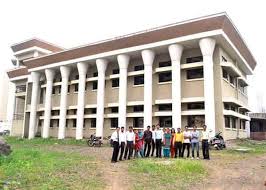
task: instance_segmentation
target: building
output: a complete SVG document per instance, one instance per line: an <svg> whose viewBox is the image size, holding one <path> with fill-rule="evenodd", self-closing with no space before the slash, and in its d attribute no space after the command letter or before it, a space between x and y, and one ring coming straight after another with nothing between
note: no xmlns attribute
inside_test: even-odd
<svg viewBox="0 0 266 190"><path fill-rule="evenodd" d="M251 119L250 124L250 138L256 140L266 140L266 113L250 113L249 115Z"/></svg>
<svg viewBox="0 0 266 190"><path fill-rule="evenodd" d="M241 138L247 138L246 124L250 121L248 114L247 75L252 75L256 62L239 33L227 15L222 13L164 26L71 49L64 49L38 39L34 39L15 44L11 47L20 65L17 69L8 71L9 79L16 85L14 119L11 134L31 138L39 135L44 138L51 137L63 138L70 137L80 139L90 136L93 132L98 136L108 136L116 126L130 126L144 128L149 125L160 123L161 127L197 126L201 128L204 123L212 130L212 135L221 130L226 139Z"/></svg>

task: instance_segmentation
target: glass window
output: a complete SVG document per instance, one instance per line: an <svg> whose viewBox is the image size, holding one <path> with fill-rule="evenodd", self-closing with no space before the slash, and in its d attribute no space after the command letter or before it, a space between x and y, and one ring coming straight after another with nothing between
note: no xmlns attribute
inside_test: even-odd
<svg viewBox="0 0 266 190"><path fill-rule="evenodd" d="M172 128L172 117L170 116L167 116L163 117L159 117L159 122L161 127L164 128Z"/></svg>
<svg viewBox="0 0 266 190"><path fill-rule="evenodd" d="M97 88L97 81L93 81L92 83L93 85L92 86L92 90L96 90Z"/></svg>
<svg viewBox="0 0 266 190"><path fill-rule="evenodd" d="M159 111L171 111L172 109L172 104L160 104L158 107Z"/></svg>
<svg viewBox="0 0 266 190"><path fill-rule="evenodd" d="M230 105L226 103L224 103L224 109L226 110L230 110Z"/></svg>
<svg viewBox="0 0 266 190"><path fill-rule="evenodd" d="M227 80L228 80L228 74L226 70L224 69L222 70L223 76L223 78Z"/></svg>
<svg viewBox="0 0 266 190"><path fill-rule="evenodd" d="M93 77L98 77L98 72L94 72L93 75Z"/></svg>
<svg viewBox="0 0 266 190"><path fill-rule="evenodd" d="M111 110L112 113L118 113L118 107L112 107Z"/></svg>
<svg viewBox="0 0 266 190"><path fill-rule="evenodd" d="M115 78L117 79L112 79L112 87L119 87L119 78Z"/></svg>
<svg viewBox="0 0 266 190"><path fill-rule="evenodd" d="M55 87L52 87L52 94L53 94L57 93L54 91L56 90Z"/></svg>
<svg viewBox="0 0 266 190"><path fill-rule="evenodd" d="M169 72L167 72L159 73L159 83L164 82L172 81L172 75L171 71Z"/></svg>
<svg viewBox="0 0 266 190"><path fill-rule="evenodd" d="M70 93L70 85L68 85L68 93Z"/></svg>
<svg viewBox="0 0 266 190"><path fill-rule="evenodd" d="M233 116L232 118L231 116L232 128L236 128L236 120Z"/></svg>
<svg viewBox="0 0 266 190"><path fill-rule="evenodd" d="M189 123L187 123L189 127L193 127L194 125L198 127L202 127L205 123L205 117L200 115L190 115L192 116L188 116L188 120L186 121Z"/></svg>
<svg viewBox="0 0 266 190"><path fill-rule="evenodd" d="M188 107L189 111L191 109L204 109L204 103L202 102L199 102L195 103L188 103Z"/></svg>
<svg viewBox="0 0 266 190"><path fill-rule="evenodd" d="M76 119L73 119L73 128L76 128L76 121L77 123Z"/></svg>
<svg viewBox="0 0 266 190"><path fill-rule="evenodd" d="M229 80L231 84L235 85L235 78L233 76L229 75Z"/></svg>
<svg viewBox="0 0 266 190"><path fill-rule="evenodd" d="M187 70L187 79L194 79L203 78L203 68L199 68L197 69L193 69Z"/></svg>
<svg viewBox="0 0 266 190"><path fill-rule="evenodd" d="M133 112L143 112L144 110L144 106L142 105L138 105L133 107Z"/></svg>
<svg viewBox="0 0 266 190"><path fill-rule="evenodd" d="M61 94L61 86L58 86L58 94Z"/></svg>
<svg viewBox="0 0 266 190"><path fill-rule="evenodd" d="M74 92L78 92L78 84L74 84Z"/></svg>
<svg viewBox="0 0 266 190"><path fill-rule="evenodd" d="M246 124L245 120L240 120L240 129L246 130L245 129L245 122Z"/></svg>
<svg viewBox="0 0 266 190"><path fill-rule="evenodd" d="M91 108L91 112L92 114L96 114L97 110L96 108Z"/></svg>
<svg viewBox="0 0 266 190"><path fill-rule="evenodd" d="M91 121L91 128L96 128L96 118L92 118Z"/></svg>
<svg viewBox="0 0 266 190"><path fill-rule="evenodd" d="M119 74L119 69L113 69L112 74Z"/></svg>
<svg viewBox="0 0 266 190"><path fill-rule="evenodd" d="M111 128L116 128L118 125L118 118L111 118Z"/></svg>
<svg viewBox="0 0 266 190"><path fill-rule="evenodd" d="M79 79L79 75L75 75L75 80L78 80Z"/></svg>
<svg viewBox="0 0 266 190"><path fill-rule="evenodd" d="M228 128L230 128L230 117L226 116L224 116L225 127Z"/></svg>
<svg viewBox="0 0 266 190"><path fill-rule="evenodd" d="M138 75L140 76L135 76L134 79L134 85L139 85L144 84L144 75Z"/></svg>
<svg viewBox="0 0 266 190"><path fill-rule="evenodd" d="M164 67L171 66L171 61L166 61L162 62L159 62L159 67Z"/></svg>
<svg viewBox="0 0 266 190"><path fill-rule="evenodd" d="M143 117L135 117L133 120L133 127L136 128L143 128Z"/></svg>
<svg viewBox="0 0 266 190"><path fill-rule="evenodd" d="M144 65L137 65L134 67L134 71L137 71L144 70Z"/></svg>
<svg viewBox="0 0 266 190"><path fill-rule="evenodd" d="M186 63L190 63L201 62L203 61L203 56L195 56L197 57L192 57L186 58Z"/></svg>

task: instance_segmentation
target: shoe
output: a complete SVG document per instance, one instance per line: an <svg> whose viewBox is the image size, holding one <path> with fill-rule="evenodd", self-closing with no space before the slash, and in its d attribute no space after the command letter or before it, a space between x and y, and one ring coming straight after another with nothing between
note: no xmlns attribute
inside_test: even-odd
<svg viewBox="0 0 266 190"><path fill-rule="evenodd" d="M197 157L197 160L199 160L199 157Z"/></svg>
<svg viewBox="0 0 266 190"><path fill-rule="evenodd" d="M116 161L111 161L111 163L116 163Z"/></svg>
<svg viewBox="0 0 266 190"><path fill-rule="evenodd" d="M194 158L195 157L191 157L192 161Z"/></svg>
<svg viewBox="0 0 266 190"><path fill-rule="evenodd" d="M118 160L121 161L122 161L122 157L121 159Z"/></svg>

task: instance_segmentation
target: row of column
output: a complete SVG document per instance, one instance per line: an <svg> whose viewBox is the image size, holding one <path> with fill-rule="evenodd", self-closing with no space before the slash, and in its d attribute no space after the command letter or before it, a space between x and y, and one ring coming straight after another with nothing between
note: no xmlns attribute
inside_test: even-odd
<svg viewBox="0 0 266 190"><path fill-rule="evenodd" d="M199 45L203 56L204 67L204 84L205 106L205 123L209 129L213 129L213 134L215 130L215 116L214 93L213 59L213 54L215 46L215 40L210 38L204 38L199 41ZM172 64L172 122L174 128L181 127L181 71L180 64L183 50L183 46L180 44L171 44L168 48ZM152 87L153 64L155 58L155 54L153 50L148 49L141 52L144 65L144 128L152 125L152 106L153 102ZM104 115L105 80L105 73L108 63L107 59L97 59L96 64L98 72L97 107L96 132L96 136L103 137ZM126 126L127 90L127 71L131 56L124 54L117 56L120 71L119 76L120 87L119 88L119 115L118 120L119 126ZM85 96L86 74L88 70L88 64L82 62L77 64L79 75L78 102L77 109L77 116L76 139L83 139L83 134L84 110L85 104ZM70 71L70 67L61 65L60 70L62 78L61 89L60 114L58 136L59 139L64 139L65 137L66 116L67 106L67 93ZM47 82L46 87L45 107L43 132L42 134L43 138L49 137L49 129L51 117L51 101L53 81L55 74L54 70L50 69L46 69L45 72ZM30 114L29 134L29 138L33 138L35 133L38 88L39 88L40 73L36 72L32 72L32 94Z"/></svg>

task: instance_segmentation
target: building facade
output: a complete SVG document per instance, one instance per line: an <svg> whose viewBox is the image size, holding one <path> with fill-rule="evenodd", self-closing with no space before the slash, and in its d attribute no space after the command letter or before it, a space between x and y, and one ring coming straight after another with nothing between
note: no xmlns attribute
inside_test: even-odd
<svg viewBox="0 0 266 190"><path fill-rule="evenodd" d="M12 48L20 66L8 72L9 78L17 86L14 98L15 106L13 112L12 135L34 138L35 136L54 137L61 139L68 137L79 139L85 138L93 134L97 136L108 136L116 126L131 126L145 129L148 125L159 124L163 127L173 127L173 128L196 125L200 130L205 123L213 135L220 130L226 139L241 138L247 138L247 125L250 119L247 114L248 110L247 83L246 76L252 74L257 63L235 27L227 15L222 13L169 25L71 49L64 49L38 39L33 39L12 45Z"/></svg>

